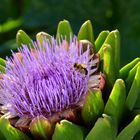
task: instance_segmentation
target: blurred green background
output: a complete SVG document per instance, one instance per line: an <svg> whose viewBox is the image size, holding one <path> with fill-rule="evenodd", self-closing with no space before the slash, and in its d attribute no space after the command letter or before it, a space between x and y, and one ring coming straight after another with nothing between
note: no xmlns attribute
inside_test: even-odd
<svg viewBox="0 0 140 140"><path fill-rule="evenodd" d="M95 39L101 30L107 30L119 29L121 36L121 65L123 65L130 61L134 58L140 55L140 0L69 0L11 0L0 0L0 56L5 57L10 51L10 49L15 49L16 47L15 39L16 33L19 29L22 29L34 39L37 32L41 31L45 31L53 35L56 33L57 25L59 21L65 19L69 20L74 31L77 35L78 30L83 22L89 18L92 22L94 27Z"/></svg>

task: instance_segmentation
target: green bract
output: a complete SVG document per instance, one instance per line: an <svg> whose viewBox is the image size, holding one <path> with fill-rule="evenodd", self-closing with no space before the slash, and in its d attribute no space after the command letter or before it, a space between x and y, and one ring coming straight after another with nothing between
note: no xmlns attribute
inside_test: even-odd
<svg viewBox="0 0 140 140"><path fill-rule="evenodd" d="M140 104L137 100L138 97L140 97L140 58L136 58L131 62L120 68L120 53L121 49L120 44L120 36L118 30L110 31L103 31L99 34L97 38L95 39L92 25L90 20L87 20L81 27L77 35L78 42L87 43L83 45L87 50L87 46L92 47L91 50L100 55L100 60L99 73L104 73L104 81L101 80L101 86L105 81L105 86L102 90L97 87L90 91L85 98L84 102L81 106L81 110L78 115L82 119L79 121L74 121L63 119L61 121L55 122L50 123L45 117L41 116L32 120L30 124L28 133L24 132L13 126L12 127L11 120L7 119L6 115L1 116L0 121L0 139L3 140L47 140L51 139L54 140L140 140ZM68 44L74 35L71 25L67 20L59 21L56 37L58 44L61 39L66 38ZM23 31L19 30L16 37L17 42L17 46L20 47L24 44L31 48L32 48L33 43L29 36ZM52 36L47 33L43 32L39 32L36 36L37 41L43 46L43 38L46 37L51 43ZM5 70L6 60L0 58L0 72L4 74ZM135 105L137 101L137 108ZM71 116L74 114L70 114Z"/></svg>

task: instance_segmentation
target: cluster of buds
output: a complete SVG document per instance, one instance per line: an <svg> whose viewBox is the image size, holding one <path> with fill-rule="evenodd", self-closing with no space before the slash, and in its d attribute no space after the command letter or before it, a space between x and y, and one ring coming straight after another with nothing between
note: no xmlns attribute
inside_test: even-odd
<svg viewBox="0 0 140 140"><path fill-rule="evenodd" d="M121 68L120 67L120 38L118 30L111 31L102 31L94 41L94 36L92 24L89 20L82 25L77 36L73 32L69 22L65 20L58 23L56 38L44 32L41 32L36 35L36 41L31 40L29 36L24 31L19 30L16 38L18 47L16 52L12 52L12 56L7 57L6 60L0 58L0 139L5 140L72 140L70 139L79 140L139 140L140 122L140 115L139 106L136 107L137 98L139 97L140 77L140 58L137 58L128 64Z"/></svg>

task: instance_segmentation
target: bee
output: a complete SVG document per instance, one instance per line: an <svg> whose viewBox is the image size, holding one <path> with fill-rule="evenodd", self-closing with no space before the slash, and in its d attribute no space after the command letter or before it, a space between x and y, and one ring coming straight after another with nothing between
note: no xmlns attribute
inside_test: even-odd
<svg viewBox="0 0 140 140"><path fill-rule="evenodd" d="M79 72L84 74L87 75L88 73L87 66L85 64L81 64L75 63L74 66L74 68L77 68L75 69L80 71Z"/></svg>

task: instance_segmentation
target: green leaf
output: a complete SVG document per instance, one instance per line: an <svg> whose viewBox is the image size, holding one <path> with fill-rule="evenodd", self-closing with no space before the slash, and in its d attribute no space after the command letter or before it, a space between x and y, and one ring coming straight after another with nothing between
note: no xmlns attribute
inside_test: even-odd
<svg viewBox="0 0 140 140"><path fill-rule="evenodd" d="M100 33L95 41L95 48L96 52L98 52L103 44L105 40L109 33L108 29L107 31L103 31Z"/></svg>
<svg viewBox="0 0 140 140"><path fill-rule="evenodd" d="M132 111L135 105L137 99L139 95L140 81L140 63L138 67L137 68L137 69L133 82L127 97L126 100L126 106L128 110Z"/></svg>
<svg viewBox="0 0 140 140"><path fill-rule="evenodd" d="M16 40L18 47L22 47L23 44L28 46L29 48L33 48L33 43L29 36L22 30L19 30L18 33L17 31Z"/></svg>
<svg viewBox="0 0 140 140"><path fill-rule="evenodd" d="M132 122L125 127L119 134L116 140L132 140L134 136L135 136L138 131L140 131L140 115L137 115Z"/></svg>
<svg viewBox="0 0 140 140"><path fill-rule="evenodd" d="M78 34L78 40L87 40L91 42L93 45L94 43L94 36L92 24L90 20L87 20L81 27Z"/></svg>
<svg viewBox="0 0 140 140"><path fill-rule="evenodd" d="M22 132L10 125L9 121L3 117L1 117L0 120L0 134L2 134L5 138L7 140L31 140L29 137Z"/></svg>
<svg viewBox="0 0 140 140"><path fill-rule="evenodd" d="M56 125L52 139L53 140L84 140L85 135L82 127L79 126L73 123L66 120L62 120L61 122L56 124Z"/></svg>
<svg viewBox="0 0 140 140"><path fill-rule="evenodd" d="M117 132L113 119L111 117L104 114L103 117L104 118L99 118L96 122L94 126L91 130L87 136L85 140L115 140L115 139Z"/></svg>
<svg viewBox="0 0 140 140"><path fill-rule="evenodd" d="M81 112L82 114L82 118L86 125L88 125L92 126L95 122L100 115L101 117L101 115L103 112L104 106L104 102L102 96L102 92L98 89L94 89L93 91L89 91L85 99L85 101Z"/></svg>
<svg viewBox="0 0 140 140"><path fill-rule="evenodd" d="M115 66L115 71L117 74L117 76L119 76L120 62L120 38L119 31L117 30L113 30L115 31L110 32L103 44L98 53L100 54L100 59L103 59L103 52L104 44L109 44L111 46L113 54Z"/></svg>
<svg viewBox="0 0 140 140"><path fill-rule="evenodd" d="M117 79L114 85L108 100L105 107L104 112L106 114L114 118L116 122L117 127L118 126L122 117L123 117L124 108L125 106L126 94L126 90L124 81L121 79Z"/></svg>
<svg viewBox="0 0 140 140"><path fill-rule="evenodd" d="M117 78L117 75L115 67L114 57L113 48L108 44L104 44L103 55L103 73L105 74L106 78L106 82L108 91L110 91L112 88Z"/></svg>
<svg viewBox="0 0 140 140"><path fill-rule="evenodd" d="M132 61L127 64L120 69L119 74L122 79L125 79L128 75L130 70L139 62L140 62L140 58L138 58L140 57L136 58Z"/></svg>
<svg viewBox="0 0 140 140"><path fill-rule="evenodd" d="M128 93L130 89L134 79L138 66L140 66L140 62L139 62L129 71L128 75L125 80L126 82L127 91Z"/></svg>
<svg viewBox="0 0 140 140"><path fill-rule="evenodd" d="M62 36L64 40L66 36L66 39L69 43L70 41L70 37L72 36L73 38L73 32L70 24L69 21L65 20L61 21L60 21L58 25L57 30L56 38L59 42L59 38L60 40Z"/></svg>

